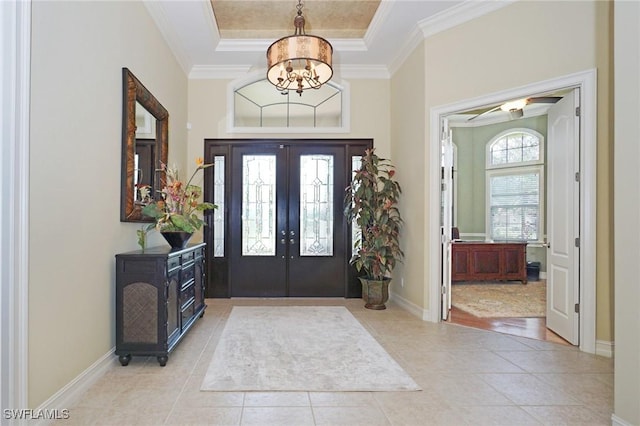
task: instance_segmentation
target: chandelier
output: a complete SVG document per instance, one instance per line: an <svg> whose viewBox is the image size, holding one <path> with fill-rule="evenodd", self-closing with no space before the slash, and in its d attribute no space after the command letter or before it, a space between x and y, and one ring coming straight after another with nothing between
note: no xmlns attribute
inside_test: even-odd
<svg viewBox="0 0 640 426"><path fill-rule="evenodd" d="M302 2L298 0L297 15L294 19L294 25L295 31L293 35L281 38L270 45L266 53L268 69L267 78L273 85L285 95L289 90L295 90L301 97L303 91L311 88L318 89L325 83L330 80L333 74L332 63L333 48L329 42L323 38L305 33L305 20L302 14Z"/></svg>

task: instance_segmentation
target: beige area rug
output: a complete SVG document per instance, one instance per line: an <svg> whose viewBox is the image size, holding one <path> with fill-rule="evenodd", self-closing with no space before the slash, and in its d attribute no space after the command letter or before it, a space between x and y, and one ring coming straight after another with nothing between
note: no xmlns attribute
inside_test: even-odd
<svg viewBox="0 0 640 426"><path fill-rule="evenodd" d="M236 307L232 311L221 336L201 387L205 391L405 391L420 390L419 386L389 355L345 307L324 307L292 306L270 307Z"/></svg>
<svg viewBox="0 0 640 426"><path fill-rule="evenodd" d="M477 317L546 317L546 281L533 281L524 285L519 282L507 283L494 283L490 282L480 283L453 283L452 288L452 305Z"/></svg>

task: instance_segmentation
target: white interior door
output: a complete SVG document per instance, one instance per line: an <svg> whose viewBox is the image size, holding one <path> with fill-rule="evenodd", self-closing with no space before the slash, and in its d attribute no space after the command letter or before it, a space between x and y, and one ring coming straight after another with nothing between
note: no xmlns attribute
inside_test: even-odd
<svg viewBox="0 0 640 426"><path fill-rule="evenodd" d="M451 237L452 219L453 185L452 175L453 171L453 151L451 130L449 128L447 119L443 119L443 126L441 150L441 222L441 243L442 263L441 267L442 273L442 303L441 311L443 320L447 320L451 305Z"/></svg>
<svg viewBox="0 0 640 426"><path fill-rule="evenodd" d="M578 272L579 256L579 119L576 108L580 105L578 88L555 104L548 112L547 175L547 233L549 246L547 250L547 327L574 345L579 344L579 276Z"/></svg>

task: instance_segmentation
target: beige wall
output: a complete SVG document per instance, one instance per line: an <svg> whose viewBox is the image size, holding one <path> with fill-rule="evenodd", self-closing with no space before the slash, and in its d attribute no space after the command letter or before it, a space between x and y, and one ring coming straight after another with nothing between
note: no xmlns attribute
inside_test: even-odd
<svg viewBox="0 0 640 426"><path fill-rule="evenodd" d="M640 288L637 281L640 274L640 224L638 220L640 216L640 171L638 164L640 157L640 128L637 121L640 116L640 83L638 79L640 72L640 2L615 1L615 105L616 109L615 128L615 275L615 317L616 321L615 336L616 349L615 358L615 394L614 413L618 421L613 425L640 425L640 405L638 401L640 390Z"/></svg>
<svg viewBox="0 0 640 426"><path fill-rule="evenodd" d="M426 196L426 168L424 162L427 136L425 118L428 114L424 104L425 78L425 68L424 49L417 48L395 74L391 84L391 120L392 160L397 168L397 178L403 190L398 207L405 223L401 235L401 246L405 254L404 262L398 265L393 274L394 279L391 285L392 292L420 308L428 307L426 278L430 265L426 262L428 246L424 237L426 230L425 210Z"/></svg>
<svg viewBox="0 0 640 426"><path fill-rule="evenodd" d="M430 37L423 44L425 68L424 108L420 108L420 86L410 95L406 93L403 106L401 99L393 103L393 129L400 129L403 112L410 113L415 107L425 112L423 130L417 123L409 122L415 133L413 137L397 138L403 131L392 132L392 148L395 160L402 168L411 170L413 179L426 187L423 193L410 188L410 196L405 198L404 212L410 211L410 224L417 222L428 224L432 215L439 215L437 211L424 211L430 192L439 188L430 188L425 184L430 168L437 164L437 160L428 158L429 153L425 148L430 130L429 113L431 108L594 68L598 69L597 198L598 207L597 236L597 340L613 341L612 301L610 297L612 284L611 199L610 135L611 109L609 80L609 34L610 4L606 2L523 2L515 3L497 11ZM430 255L427 241L438 236L429 235L428 228L424 233L424 247L418 249L418 259L408 259L404 268L406 286L411 286L402 292L411 302L424 307L428 306L428 294L423 294L425 267ZM397 97L396 88L407 87L408 83L404 81L407 74L419 75L422 64L411 58L392 78L392 97ZM412 225L411 235L422 235L422 226ZM428 159L423 167L416 167L417 159ZM534 30L522 23L533 23L541 30Z"/></svg>
<svg viewBox="0 0 640 426"><path fill-rule="evenodd" d="M30 154L29 353L29 406L35 408L110 351L115 344L114 287L115 253L137 249L135 232L139 225L119 222L122 101L121 67L128 67L170 112L170 158L183 162L186 139L187 80L141 2L34 2L32 6L31 133Z"/></svg>

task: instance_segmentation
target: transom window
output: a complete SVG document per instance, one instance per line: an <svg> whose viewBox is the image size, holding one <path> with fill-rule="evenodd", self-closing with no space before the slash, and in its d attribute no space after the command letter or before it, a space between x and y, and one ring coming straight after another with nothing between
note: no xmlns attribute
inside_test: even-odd
<svg viewBox="0 0 640 426"><path fill-rule="evenodd" d="M517 130L504 134L489 144L488 157L489 167L502 167L512 165L519 165L523 163L533 163L540 162L542 153L541 144L541 137L528 131Z"/></svg>
<svg viewBox="0 0 640 426"><path fill-rule="evenodd" d="M235 82L230 85L230 110L228 127L230 132L284 133L303 131L307 133L322 132L349 132L348 99L347 86L341 86L333 82L329 82L317 89L305 90L301 96L291 91L280 92L264 78Z"/></svg>
<svg viewBox="0 0 640 426"><path fill-rule="evenodd" d="M495 136L487 145L487 228L490 239L496 241L541 241L543 226L544 174L543 136L530 129L513 129Z"/></svg>

